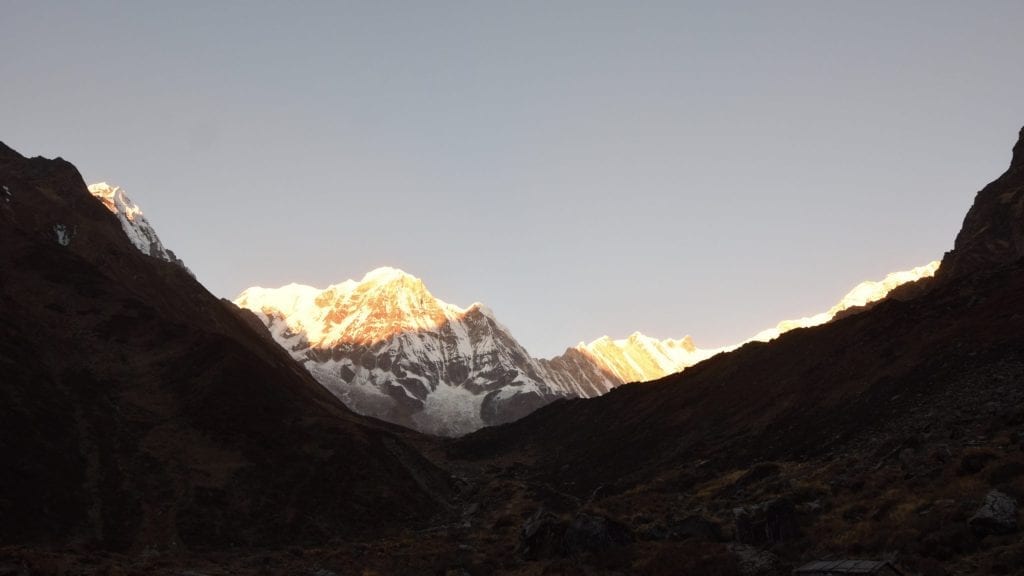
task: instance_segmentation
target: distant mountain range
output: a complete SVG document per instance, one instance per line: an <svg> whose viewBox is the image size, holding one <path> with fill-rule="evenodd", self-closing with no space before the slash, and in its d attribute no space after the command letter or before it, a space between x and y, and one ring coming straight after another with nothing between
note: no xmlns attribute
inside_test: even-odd
<svg viewBox="0 0 1024 576"><path fill-rule="evenodd" d="M276 341L328 389L354 411L431 434L457 436L485 427L513 421L559 398L596 397L626 383L651 381L679 372L713 356L753 341L767 342L788 331L819 325L885 298L896 287L934 275L939 265L937 261L911 270L892 273L880 281L861 282L829 310L809 317L784 321L736 345L717 348L699 348L690 337L660 340L637 332L624 339L602 338L567 349L562 355L548 359L533 358L486 306L476 303L464 309L435 298L420 279L397 269L385 267L367 273L361 281L350 280L321 289L295 283L275 289L255 287L244 290L233 303L254 313ZM117 217L127 238L140 252L187 268L162 242L139 208L121 188L104 182L88 186L89 192Z"/></svg>
<svg viewBox="0 0 1024 576"><path fill-rule="evenodd" d="M562 355L549 359L534 359L487 308L477 302L465 310L435 298L420 279L393 268L380 268L369 273L360 281L350 280L321 289L294 283L277 289L254 287L243 291L233 303L256 314L275 339L319 381L355 411L437 435L460 435L487 426L513 421L539 407L560 398L599 396L624 383L652 381L680 371L721 352L735 349L749 341L768 341L787 331L818 325L884 298L895 287L933 275L939 262L859 284L829 310L811 317L784 321L737 345L712 349L698 348L690 337L660 340L639 333L617 340L605 337L567 349Z"/></svg>

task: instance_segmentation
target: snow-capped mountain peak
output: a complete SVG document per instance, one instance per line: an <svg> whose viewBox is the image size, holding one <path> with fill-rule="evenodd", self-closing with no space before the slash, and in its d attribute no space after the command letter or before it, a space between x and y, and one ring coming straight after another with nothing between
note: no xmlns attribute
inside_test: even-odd
<svg viewBox="0 0 1024 576"><path fill-rule="evenodd" d="M690 336L679 339L667 339L661 340L647 336L639 332L635 332L624 339L614 340L606 336L589 343L577 346L577 350L588 356L605 371L613 375L622 382L636 382L650 380L679 371L705 359L719 351L696 348Z"/></svg>
<svg viewBox="0 0 1024 576"><path fill-rule="evenodd" d="M395 268L380 268L366 274L361 281L348 280L322 290L301 284L291 284L275 289L257 287L246 289L234 300L237 305L270 316L279 316L292 333L302 332L310 347L322 349L348 344L374 345L403 332L436 330L445 324L461 320L468 311L435 298L420 279Z"/></svg>
<svg viewBox="0 0 1024 576"><path fill-rule="evenodd" d="M104 182L88 185L89 192L117 217L121 224L123 231L134 246L142 253L185 267L181 260L177 258L171 250L165 248L153 228L145 217L140 207L129 198L122 188Z"/></svg>
<svg viewBox="0 0 1024 576"><path fill-rule="evenodd" d="M395 268L380 268L365 275L360 281L349 280L323 289L294 284L275 289L254 287L243 291L234 302L256 313L277 340L323 384L356 411L433 433L459 434L518 417L564 394L546 385L541 368L481 303L464 309L435 298L420 279Z"/></svg>

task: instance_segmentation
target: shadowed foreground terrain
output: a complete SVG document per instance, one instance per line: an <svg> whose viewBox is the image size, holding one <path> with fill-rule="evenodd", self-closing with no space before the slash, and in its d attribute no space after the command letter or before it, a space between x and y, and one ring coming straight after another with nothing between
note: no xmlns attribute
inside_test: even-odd
<svg viewBox="0 0 1024 576"><path fill-rule="evenodd" d="M0 330L0 368L3 372L0 458L11 465L0 473L0 574L42 573L75 574L784 574L807 560L850 557L890 560L908 574L1021 574L1024 556L1017 506L1024 494L1024 130L1008 171L979 193L937 277L906 288L866 311L721 355L658 382L623 386L598 399L558 401L516 422L447 442L423 437L353 415L324 391L250 321L209 295L182 270L145 257L117 238L116 222L85 194L78 172L62 161L28 160L0 149L0 183L15 192L10 203L0 205L0 295L6 318ZM58 222L76 230L67 247L54 238Z"/></svg>
<svg viewBox="0 0 1024 576"><path fill-rule="evenodd" d="M229 546L278 546L352 534L371 535L420 524L444 507L450 488L448 476L422 459L408 443L412 433L352 414L268 338L253 330L231 305L214 298L181 267L140 254L128 241L114 216L89 194L76 169L62 160L26 159L0 144L0 306L4 316L0 328L0 519L0 538L5 542L161 553Z"/></svg>

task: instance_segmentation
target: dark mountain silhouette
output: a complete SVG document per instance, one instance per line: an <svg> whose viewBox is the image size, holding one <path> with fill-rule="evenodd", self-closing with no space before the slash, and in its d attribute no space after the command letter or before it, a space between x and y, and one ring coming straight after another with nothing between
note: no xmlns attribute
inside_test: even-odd
<svg viewBox="0 0 1024 576"><path fill-rule="evenodd" d="M444 507L451 488L447 475L424 459L409 443L418 441L413 433L352 414L264 334L258 333L234 307L213 297L180 266L142 254L130 243L116 217L91 196L75 167L63 160L28 159L0 144L0 415L0 543L83 546L119 550L172 550L251 545L274 546L359 534L365 537L421 524Z"/></svg>
<svg viewBox="0 0 1024 576"><path fill-rule="evenodd" d="M966 216L962 227L956 238L953 250L944 256L939 274L940 278L949 279L979 271L983 271L999 265L1019 261L1024 255L1024 128L1014 148L1010 167L1004 174L980 191Z"/></svg>

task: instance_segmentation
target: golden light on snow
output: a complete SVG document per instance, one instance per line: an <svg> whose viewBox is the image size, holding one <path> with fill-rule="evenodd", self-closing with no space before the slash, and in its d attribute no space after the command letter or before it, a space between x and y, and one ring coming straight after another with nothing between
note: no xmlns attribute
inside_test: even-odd
<svg viewBox="0 0 1024 576"><path fill-rule="evenodd" d="M273 333L285 335L302 334L312 348L327 349L343 344L371 345L386 341L401 333L435 330L447 323L455 323L479 305L463 309L434 298L420 279L393 268L383 267L370 272L359 282L350 280L321 289L299 284L292 284L276 289L257 287L246 289L234 301L235 305L267 316Z"/></svg>
<svg viewBox="0 0 1024 576"><path fill-rule="evenodd" d="M939 267L940 261L934 261L929 264L905 271L891 273L880 281L866 281L859 284L850 291L835 305L827 311L807 317L779 322L776 326L762 331L750 338L734 345L711 349L697 348L689 336L679 340L660 340L636 333L625 339L613 340L606 336L587 344L581 343L575 348L605 371L616 376L625 382L638 382L654 380L683 370L717 354L734 350L749 342L768 342L791 330L816 326L829 322L842 312L855 307L864 306L882 299L898 286L925 278L933 276Z"/></svg>
<svg viewBox="0 0 1024 576"><path fill-rule="evenodd" d="M461 319L482 305L474 304L466 310L439 300L429 293L421 280L394 268L385 267L370 272L359 282L351 280L322 289L295 283L275 289L256 287L245 290L233 302L239 306L260 314L277 341L297 346L326 350L342 345L373 345L385 342L400 334L435 331L447 323L454 330L466 330ZM698 348L690 338L659 340L637 332L627 338L614 340L606 336L588 343L581 343L574 348L600 369L624 382L650 381L685 369L721 352L727 352L753 341L768 342L788 331L820 325L828 322L844 311L880 300L898 286L934 275L940 264L936 261L914 269L892 273L879 281L866 281L859 284L827 311L807 317L783 321L735 345L711 349ZM468 333L459 335L459 339L469 342Z"/></svg>
<svg viewBox="0 0 1024 576"><path fill-rule="evenodd" d="M829 322L842 312L855 307L860 307L883 299L895 288L904 284L933 276L938 269L941 261L934 261L929 264L905 271L890 273L880 281L866 281L859 284L849 292L835 305L827 311L808 317L791 320L784 320L775 326L757 334L746 342L756 341L767 342L776 338L786 332L796 329L816 326Z"/></svg>
<svg viewBox="0 0 1024 576"><path fill-rule="evenodd" d="M139 206L130 201L120 187L110 185L104 181L100 183L89 185L88 189L91 194L102 202L105 207L111 212L115 214L121 213L130 221L134 221L136 217L143 214Z"/></svg>

